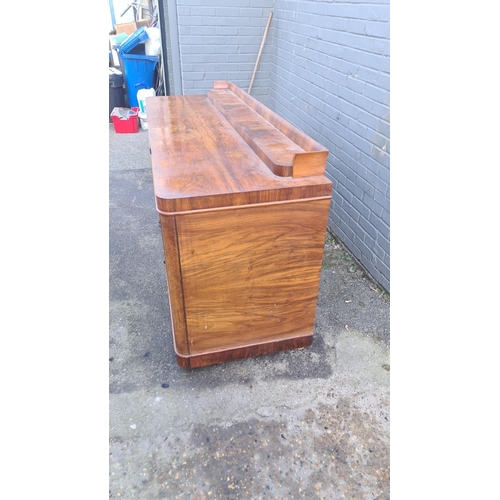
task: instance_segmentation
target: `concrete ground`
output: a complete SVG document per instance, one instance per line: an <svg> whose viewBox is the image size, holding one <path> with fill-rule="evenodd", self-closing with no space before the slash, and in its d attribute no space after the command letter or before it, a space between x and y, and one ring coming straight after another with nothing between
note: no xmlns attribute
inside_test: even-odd
<svg viewBox="0 0 500 500"><path fill-rule="evenodd" d="M161 235L154 203L148 132L141 130L136 134L116 134L110 123L109 139L110 265L109 424L109 497L113 499L308 499L388 499L390 456L389 431L389 296L367 278L330 234L326 235L324 261L320 285L313 345L308 348L186 371L177 366L173 348Z"/></svg>

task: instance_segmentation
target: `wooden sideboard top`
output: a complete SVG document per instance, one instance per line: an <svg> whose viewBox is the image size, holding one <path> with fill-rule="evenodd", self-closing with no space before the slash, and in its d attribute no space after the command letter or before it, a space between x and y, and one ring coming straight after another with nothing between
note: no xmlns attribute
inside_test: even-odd
<svg viewBox="0 0 500 500"><path fill-rule="evenodd" d="M147 101L148 127L157 207L159 211L169 213L253 204L278 202L331 196L332 184L324 175L328 150L277 115L231 82L221 81L214 83L214 89L206 95L158 97L150 97Z"/></svg>

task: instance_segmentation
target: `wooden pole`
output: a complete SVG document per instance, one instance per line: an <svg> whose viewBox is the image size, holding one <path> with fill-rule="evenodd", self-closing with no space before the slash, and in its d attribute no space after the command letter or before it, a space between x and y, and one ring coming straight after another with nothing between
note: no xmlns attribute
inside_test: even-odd
<svg viewBox="0 0 500 500"><path fill-rule="evenodd" d="M268 21L265 30L259 51L255 65L252 77L248 91L248 94L250 94L255 79L256 73L262 53L265 42L271 21L273 15L272 11L269 15Z"/></svg>

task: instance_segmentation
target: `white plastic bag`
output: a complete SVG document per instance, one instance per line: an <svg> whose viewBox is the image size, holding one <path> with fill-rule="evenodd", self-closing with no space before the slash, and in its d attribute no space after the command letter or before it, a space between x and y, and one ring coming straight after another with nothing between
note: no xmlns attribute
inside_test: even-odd
<svg viewBox="0 0 500 500"><path fill-rule="evenodd" d="M149 39L145 43L145 55L156 56L160 55L161 45L161 39L160 30L156 27L147 27L145 29L148 35Z"/></svg>

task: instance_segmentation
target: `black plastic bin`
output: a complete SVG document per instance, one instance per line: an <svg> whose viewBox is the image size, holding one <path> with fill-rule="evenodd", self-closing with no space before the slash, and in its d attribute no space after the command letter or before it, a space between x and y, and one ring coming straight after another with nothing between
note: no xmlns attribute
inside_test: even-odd
<svg viewBox="0 0 500 500"><path fill-rule="evenodd" d="M123 85L124 79L122 72L114 68L109 68L109 115L115 107L125 107L124 89ZM109 117L109 122L113 122L110 115Z"/></svg>

